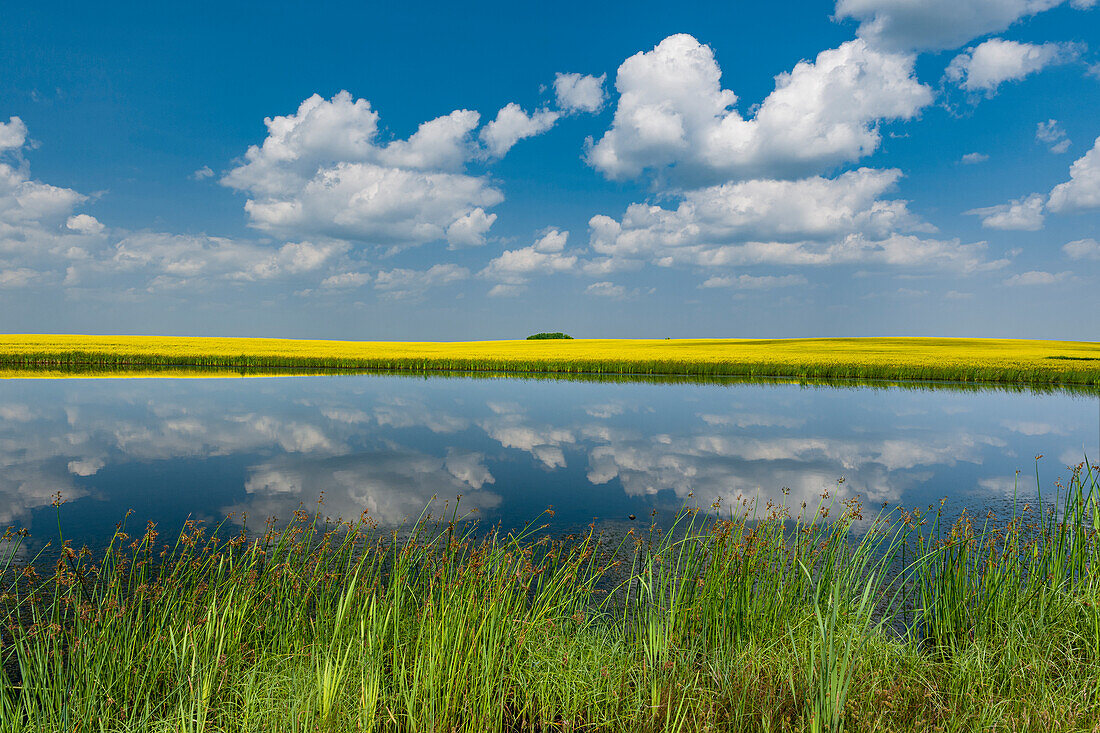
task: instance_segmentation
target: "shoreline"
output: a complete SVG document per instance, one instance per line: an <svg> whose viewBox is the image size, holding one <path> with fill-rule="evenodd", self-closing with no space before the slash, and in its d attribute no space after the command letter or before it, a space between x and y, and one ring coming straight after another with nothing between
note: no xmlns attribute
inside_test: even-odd
<svg viewBox="0 0 1100 733"><path fill-rule="evenodd" d="M1100 386L1100 342L987 339L949 339L914 337L811 339L668 339L634 340L596 339L457 342L373 342L211 337L36 335L0 335L0 367L22 367L35 371L59 367L198 368L335 370L587 375L637 377L720 377L942 382L989 384Z"/></svg>
<svg viewBox="0 0 1100 733"><path fill-rule="evenodd" d="M1098 551L1093 525L1098 488L1094 471L1077 468L1056 514L1028 507L993 525L975 525L965 517L940 526L940 512L896 509L865 518L862 504L825 502L793 517L785 510L713 516L686 507L667 531L605 536L594 528L559 540L541 536L537 528L478 536L452 516L420 517L400 536L365 520L340 524L301 511L290 524L255 537L187 523L175 541L151 524L135 538L119 528L105 551L90 553L62 544L55 573L33 578L0 559L0 589L7 591L0 659L0 731L69 730L72 720L98 720L106 729L161 730L492 730L684 731L697 730L986 730L1012 720L1007 729L1092 730L1100 718Z"/></svg>

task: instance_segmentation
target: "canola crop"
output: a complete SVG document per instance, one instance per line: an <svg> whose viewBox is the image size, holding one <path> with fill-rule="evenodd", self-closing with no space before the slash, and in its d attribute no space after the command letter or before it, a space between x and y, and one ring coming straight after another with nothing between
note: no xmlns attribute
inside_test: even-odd
<svg viewBox="0 0 1100 733"><path fill-rule="evenodd" d="M600 339L445 342L392 342L194 337L57 335L0 335L0 367L46 370L75 367L225 367L239 369L274 368L312 370L324 369L633 375L667 375L777 377L808 379L937 380L974 383L1100 386L1100 342L951 338L689 339Z"/></svg>

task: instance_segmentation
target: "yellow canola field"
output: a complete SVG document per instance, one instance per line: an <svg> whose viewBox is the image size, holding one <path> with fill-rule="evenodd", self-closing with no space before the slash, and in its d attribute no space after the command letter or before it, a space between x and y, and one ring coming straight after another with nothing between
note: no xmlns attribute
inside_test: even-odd
<svg viewBox="0 0 1100 733"><path fill-rule="evenodd" d="M0 365L43 368L60 365L290 367L308 368L431 369L623 374L678 374L897 379L937 379L984 382L1100 385L1100 343L1066 341L918 338L723 339L630 340L610 339L538 340L459 342L377 342L239 338L55 335L0 335Z"/></svg>

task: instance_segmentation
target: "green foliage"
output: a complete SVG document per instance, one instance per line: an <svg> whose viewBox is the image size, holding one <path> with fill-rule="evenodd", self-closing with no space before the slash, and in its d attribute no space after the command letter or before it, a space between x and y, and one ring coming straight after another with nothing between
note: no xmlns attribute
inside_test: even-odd
<svg viewBox="0 0 1100 733"><path fill-rule="evenodd" d="M1003 525L976 528L966 518L941 532L934 518L907 511L865 520L856 502L828 521L829 504L792 518L782 509L708 516L686 511L671 529L551 542L537 526L516 534L483 534L456 514L439 520L423 519L403 532L382 532L365 523L329 526L301 511L287 528L262 535L188 525L172 546L160 544L154 527L133 542L121 531L101 557L63 547L51 577L38 581L6 565L0 582L5 605L0 684L0 733L31 731L759 731L1092 730L1100 721L1100 507L1096 475L1079 467L1057 507L1024 507Z"/></svg>
<svg viewBox="0 0 1100 733"><path fill-rule="evenodd" d="M562 339L567 339L572 340L573 337L561 332L541 332L528 336L526 340L539 340Z"/></svg>
<svg viewBox="0 0 1100 733"><path fill-rule="evenodd" d="M220 367L243 371L273 369L300 372L312 370L445 371L536 374L541 373L649 376L735 377L758 379L789 378L812 380L907 380L1040 386L1069 385L1100 387L1100 343L982 339L894 338L628 340L624 339L560 339L552 349L531 340L467 342L371 342L233 338L0 334L0 368L0 377L77 367L157 369L167 367L199 368Z"/></svg>

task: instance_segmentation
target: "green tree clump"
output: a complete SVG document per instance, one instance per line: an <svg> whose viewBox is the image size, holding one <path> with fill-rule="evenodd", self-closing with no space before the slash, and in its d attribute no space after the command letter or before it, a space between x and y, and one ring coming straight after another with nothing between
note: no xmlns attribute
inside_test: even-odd
<svg viewBox="0 0 1100 733"><path fill-rule="evenodd" d="M528 336L526 340L565 339L572 339L573 337L561 332L541 332Z"/></svg>

